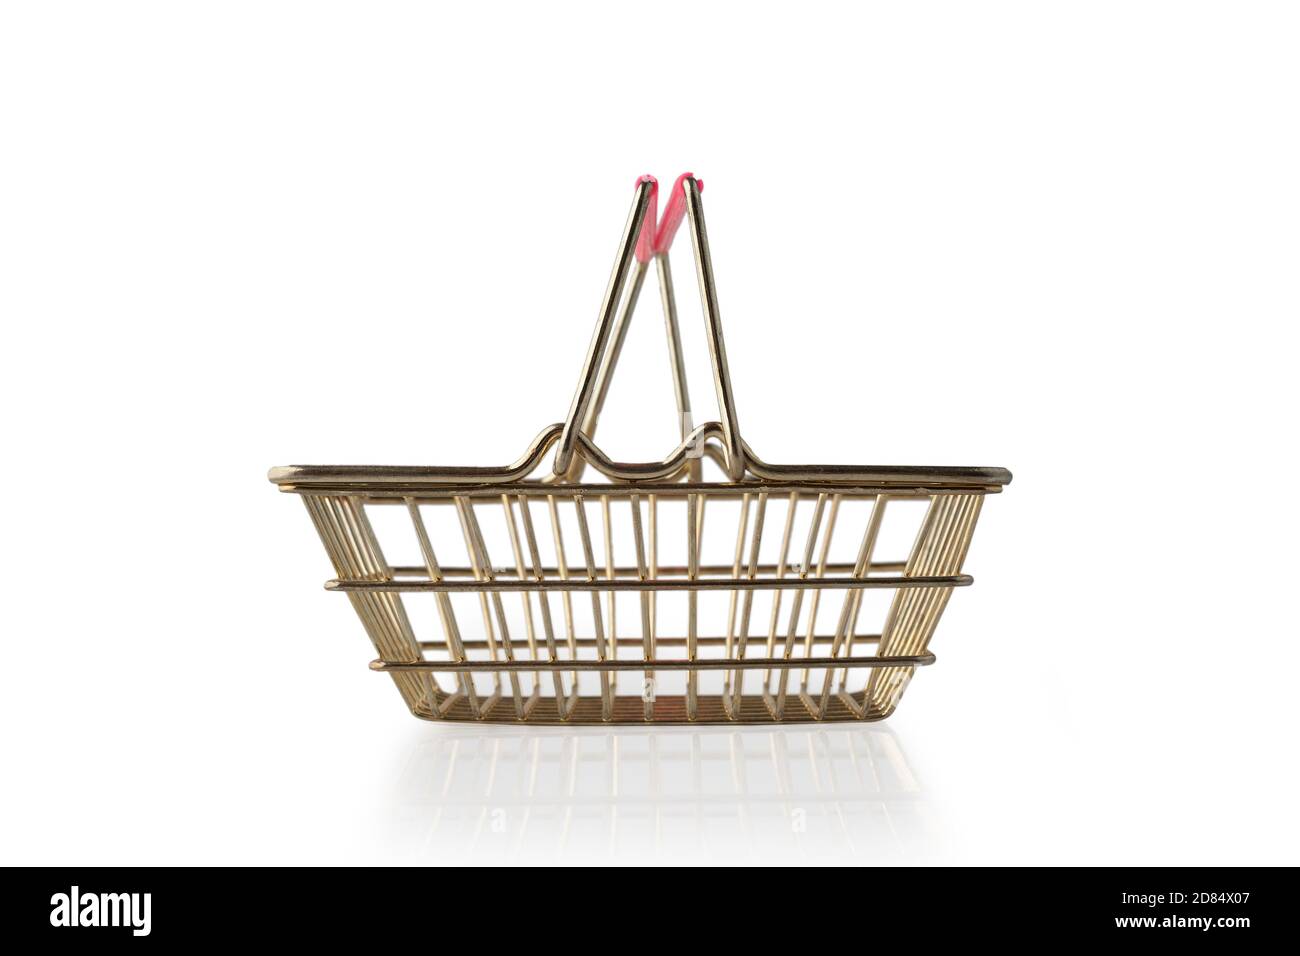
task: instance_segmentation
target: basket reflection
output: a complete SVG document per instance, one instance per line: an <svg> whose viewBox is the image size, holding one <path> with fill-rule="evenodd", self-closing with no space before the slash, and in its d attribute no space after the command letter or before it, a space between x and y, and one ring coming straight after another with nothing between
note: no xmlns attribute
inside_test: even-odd
<svg viewBox="0 0 1300 956"><path fill-rule="evenodd" d="M403 847L413 862L729 862L895 862L924 856L934 837L922 789L895 734L880 724L848 727L729 728L564 729L448 728L419 740L399 777L391 811L384 824L393 845Z"/></svg>

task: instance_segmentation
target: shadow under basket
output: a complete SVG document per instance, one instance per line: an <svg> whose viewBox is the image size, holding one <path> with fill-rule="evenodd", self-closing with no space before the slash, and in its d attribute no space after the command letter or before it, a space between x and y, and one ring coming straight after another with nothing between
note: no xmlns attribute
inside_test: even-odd
<svg viewBox="0 0 1300 956"><path fill-rule="evenodd" d="M961 570L984 499L1012 480L1006 469L767 465L741 439L730 382L701 202L702 182L687 173L676 181L661 219L657 215L658 185L652 177L640 178L569 417L541 431L520 461L505 467L288 466L271 469L270 480L302 499L336 571L326 589L346 593L379 655L370 668L389 673L411 712L424 719L534 724L673 724L880 720L893 712L916 669L934 662L929 643L953 590L973 582ZM662 461L628 463L611 461L594 442L596 424L650 265L657 272L682 442ZM689 224L721 420L693 426L667 251L681 222Z"/></svg>

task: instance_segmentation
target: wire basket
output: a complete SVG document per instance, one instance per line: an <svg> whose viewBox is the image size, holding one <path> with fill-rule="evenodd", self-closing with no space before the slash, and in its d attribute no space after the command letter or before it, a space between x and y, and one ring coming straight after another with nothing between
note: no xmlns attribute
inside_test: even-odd
<svg viewBox="0 0 1300 956"><path fill-rule="evenodd" d="M698 178L685 173L675 183L661 218L657 215L658 182L646 175L639 182L568 419L542 430L519 461L506 467L287 466L271 469L269 480L301 497L338 575L325 588L346 593L379 655L370 668L390 674L412 714L425 719L543 724L646 723L752 723L877 720L892 714L916 668L935 662L928 645L953 590L973 582L961 570L984 498L1012 480L1004 468L774 466L760 460L741 438L727 364ZM594 442L596 424L651 262L657 271L681 432L680 445L661 462L613 462ZM668 251L683 220L689 226L721 419L694 427L684 368ZM897 538L901 552L891 560L880 551ZM404 547L411 563L389 562Z"/></svg>

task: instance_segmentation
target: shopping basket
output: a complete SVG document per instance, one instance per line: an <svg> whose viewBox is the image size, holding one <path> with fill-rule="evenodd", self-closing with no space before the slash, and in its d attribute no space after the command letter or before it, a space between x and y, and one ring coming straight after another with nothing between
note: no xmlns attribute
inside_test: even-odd
<svg viewBox="0 0 1300 956"><path fill-rule="evenodd" d="M289 466L271 469L269 480L302 499L336 571L326 589L346 593L379 655L370 668L390 674L412 714L425 719L543 724L636 723L745 723L876 720L892 714L916 668L935 662L928 645L954 588L972 583L961 570L984 498L1012 480L1002 468L794 466L766 464L742 441L728 369L698 179L688 173L677 179L660 218L655 178L640 178L568 419L545 428L516 463L502 467ZM594 442L596 424L651 262L657 271L682 442L662 461L628 463L611 460ZM690 233L720 414L718 421L693 425L667 250L684 219ZM877 554L903 525L902 555ZM410 555L409 563L392 563L397 548Z"/></svg>

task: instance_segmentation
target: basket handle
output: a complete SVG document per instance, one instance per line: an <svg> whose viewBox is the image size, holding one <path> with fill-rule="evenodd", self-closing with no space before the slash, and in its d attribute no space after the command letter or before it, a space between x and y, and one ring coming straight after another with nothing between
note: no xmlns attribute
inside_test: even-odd
<svg viewBox="0 0 1300 956"><path fill-rule="evenodd" d="M573 473L580 434L597 390L603 392L613 365L605 359L616 323L624 333L627 315L619 322L619 306L634 257L643 269L651 256L665 256L683 219L689 221L698 281L706 323L706 333L720 410L725 469L730 479L738 482L745 473L745 449L740 434L724 344L711 261L700 196L702 185L690 172L677 178L661 221L655 225L653 209L657 202L657 181L647 175L638 179L634 199L603 301L597 326L588 350L578 388L558 441L553 470L558 478Z"/></svg>
<svg viewBox="0 0 1300 956"><path fill-rule="evenodd" d="M721 324L720 314L700 194L703 185L690 173L679 179L680 185L670 198L669 209L678 192L683 195L686 214L689 223L699 288L705 319L705 327L722 426L726 471L731 481L740 481L744 476L746 465L745 446L740 433ZM669 232L666 243L671 243L673 234Z"/></svg>
<svg viewBox="0 0 1300 956"><path fill-rule="evenodd" d="M657 251L657 234L656 230L658 187L657 179L650 175L643 175L636 180L635 187L639 190L643 184L648 185L650 192L647 209L638 237L635 249L635 257L639 263L648 264Z"/></svg>
<svg viewBox="0 0 1300 956"><path fill-rule="evenodd" d="M657 183L652 177L644 176L637 180L632 207L626 223L616 259L602 302L599 320L588 350L578 388L558 441L553 471L557 477L565 476L572 468L581 423L585 418L594 393L602 358L608 345L617 310L636 249L645 228L652 195L657 197Z"/></svg>

